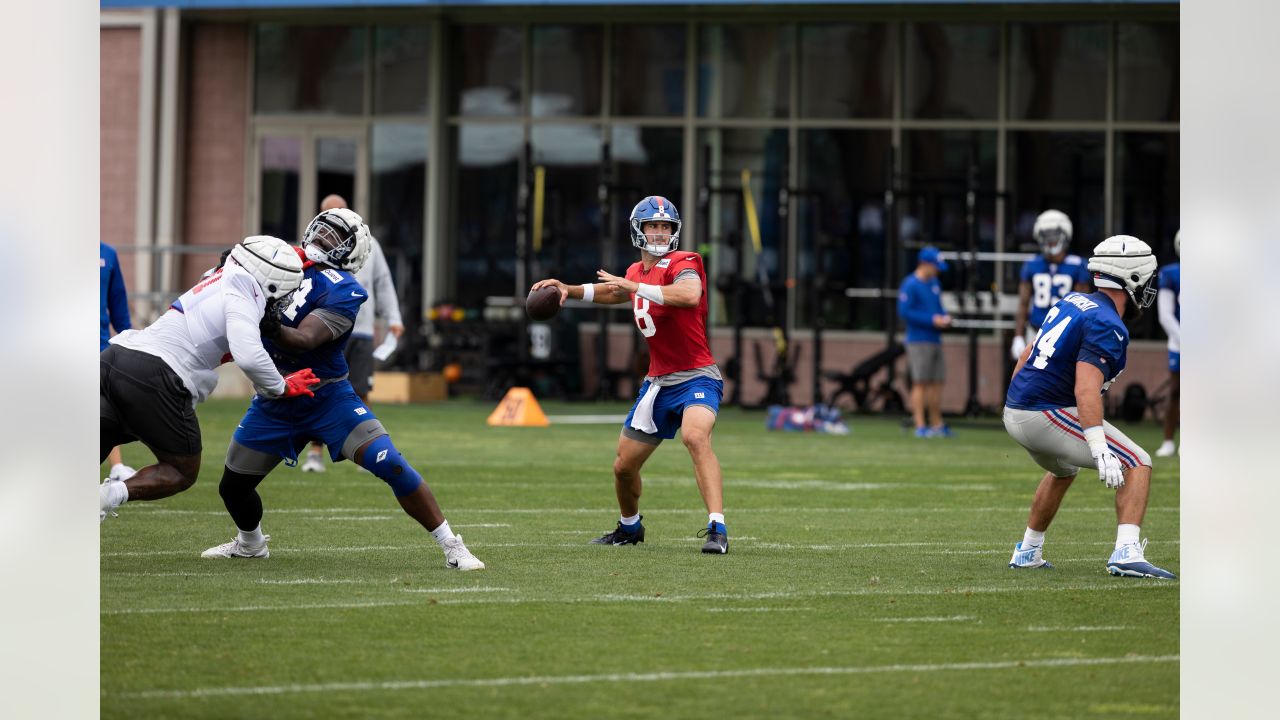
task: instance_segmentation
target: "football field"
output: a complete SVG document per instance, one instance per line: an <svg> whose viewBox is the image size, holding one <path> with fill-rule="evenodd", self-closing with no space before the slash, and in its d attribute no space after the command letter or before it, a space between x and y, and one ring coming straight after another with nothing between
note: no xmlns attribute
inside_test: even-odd
<svg viewBox="0 0 1280 720"><path fill-rule="evenodd" d="M101 710L104 718L949 717L1175 717L1179 691L1179 584L1110 577L1103 568L1116 536L1112 497L1091 469L1083 470L1046 538L1051 571L1012 571L1006 567L1041 472L994 420L957 426L954 439L917 440L894 419L851 417L848 437L766 432L763 413L723 410L713 440L724 470L729 555L701 555L695 533L707 523L687 453L678 440L665 442L644 468L646 543L631 548L587 545L617 522L611 468L619 425L562 425L545 428L488 428L483 422L493 406L464 400L429 406L374 406L398 446L430 483L450 522L488 569L464 574L446 569L435 541L401 510L384 483L344 462L316 475L281 466L261 486L271 557L265 560L205 560L199 552L230 539L236 531L217 494L225 447L247 403L215 400L199 408L205 439L203 474L190 491L159 502L127 504L101 526ZM1179 474L1177 458L1157 458L1144 530L1151 562L1179 573ZM548 404L547 414L626 413L626 406ZM1159 444L1159 427L1151 423L1123 428L1150 452ZM125 448L125 462L140 468L152 458L137 444Z"/></svg>

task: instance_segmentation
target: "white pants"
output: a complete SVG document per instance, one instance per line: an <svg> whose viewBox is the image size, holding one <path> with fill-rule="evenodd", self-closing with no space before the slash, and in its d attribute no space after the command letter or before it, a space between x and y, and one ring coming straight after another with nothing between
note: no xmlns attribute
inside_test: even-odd
<svg viewBox="0 0 1280 720"><path fill-rule="evenodd" d="M1012 438L1025 448L1038 465L1058 477L1068 477L1077 474L1080 467L1091 467L1095 464L1079 423L1077 408L1070 407L1039 411L1013 409L1005 407L1003 417L1004 425ZM1104 421L1103 426L1109 448L1115 453L1124 468L1152 465L1149 454L1112 425Z"/></svg>

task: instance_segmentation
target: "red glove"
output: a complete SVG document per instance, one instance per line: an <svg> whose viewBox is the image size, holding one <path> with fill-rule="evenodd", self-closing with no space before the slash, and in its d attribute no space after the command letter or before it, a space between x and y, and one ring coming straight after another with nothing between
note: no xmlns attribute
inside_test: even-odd
<svg viewBox="0 0 1280 720"><path fill-rule="evenodd" d="M282 397L289 398L303 395L313 397L314 393L309 388L318 384L320 380L309 367L287 375L284 377L286 388Z"/></svg>

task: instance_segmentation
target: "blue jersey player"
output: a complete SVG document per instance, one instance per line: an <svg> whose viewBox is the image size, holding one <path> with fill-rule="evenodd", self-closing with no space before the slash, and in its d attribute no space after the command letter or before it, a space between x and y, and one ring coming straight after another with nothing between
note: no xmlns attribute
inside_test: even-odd
<svg viewBox="0 0 1280 720"><path fill-rule="evenodd" d="M352 389L343 352L367 292L354 278L370 252L370 231L357 213L344 208L324 211L309 224L301 244L307 261L301 285L273 320L264 321L264 345L282 372L309 366L320 380L312 389L315 395L285 403L256 398L239 424L228 449L219 492L239 531L234 539L202 553L209 558L268 558L267 536L261 532L262 502L255 488L282 459L295 463L299 452L313 439L328 445L333 462L348 458L389 484L404 511L430 531L445 553L447 567L460 570L484 569L484 564L470 553L459 536L453 535L429 487L400 453L378 419Z"/></svg>
<svg viewBox="0 0 1280 720"><path fill-rule="evenodd" d="M1170 376L1168 400L1163 429L1163 442L1156 452L1156 457L1168 457L1174 455L1176 451L1174 436L1179 427L1180 413L1180 263L1174 263L1161 269L1159 276L1159 287L1157 301L1159 319L1168 339L1168 355ZM1180 257L1180 230L1175 235L1174 244L1175 254Z"/></svg>
<svg viewBox="0 0 1280 720"><path fill-rule="evenodd" d="M1067 252L1072 238L1073 227L1069 217L1060 211L1050 209L1038 215L1033 228L1033 235L1040 248L1040 254L1024 263L1020 274L1019 295L1019 309L1015 321L1015 333L1011 347L1011 355L1016 361L1027 344L1040 329L1049 310L1055 303L1072 291L1088 292L1090 279L1088 271L1081 257Z"/></svg>
<svg viewBox="0 0 1280 720"><path fill-rule="evenodd" d="M1103 484L1116 490L1117 541L1105 568L1113 575L1174 579L1175 575L1144 560L1145 540L1140 540L1140 527L1147 506L1151 474L1151 457L1139 446L1103 419L1102 395L1124 369L1129 338L1122 316L1136 316L1153 302L1156 292L1152 285L1157 263L1148 244L1134 237L1121 235L1109 238L1098 245L1087 266L1099 291L1089 294L1071 293L1049 310L1035 340L1020 356L1006 399L1003 421L1008 432L1046 472L1035 494L1023 540L1015 548L1009 568L1051 568L1042 551L1046 531L1081 466L1095 465Z"/></svg>

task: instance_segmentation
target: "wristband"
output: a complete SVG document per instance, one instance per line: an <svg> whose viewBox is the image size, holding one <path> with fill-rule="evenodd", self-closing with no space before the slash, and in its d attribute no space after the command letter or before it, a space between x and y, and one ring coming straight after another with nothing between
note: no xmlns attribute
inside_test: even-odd
<svg viewBox="0 0 1280 720"><path fill-rule="evenodd" d="M661 288L660 286L640 283L635 294L638 296L645 298L659 305L665 305Z"/></svg>
<svg viewBox="0 0 1280 720"><path fill-rule="evenodd" d="M1093 426L1083 430L1084 437L1089 446L1092 455L1096 456L1108 452L1108 447L1103 426Z"/></svg>
<svg viewBox="0 0 1280 720"><path fill-rule="evenodd" d="M582 299L587 302L592 302L594 297L594 284L582 284L583 295Z"/></svg>

